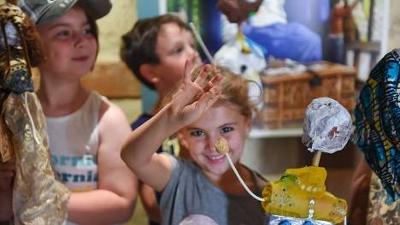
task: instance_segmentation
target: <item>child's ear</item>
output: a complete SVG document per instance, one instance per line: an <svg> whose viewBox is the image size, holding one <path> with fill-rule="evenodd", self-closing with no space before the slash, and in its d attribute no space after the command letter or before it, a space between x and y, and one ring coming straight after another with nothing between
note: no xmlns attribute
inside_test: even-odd
<svg viewBox="0 0 400 225"><path fill-rule="evenodd" d="M148 64L142 64L139 68L139 70L143 78L147 80L149 82L153 84L157 82L158 80L158 78L156 74L152 65Z"/></svg>

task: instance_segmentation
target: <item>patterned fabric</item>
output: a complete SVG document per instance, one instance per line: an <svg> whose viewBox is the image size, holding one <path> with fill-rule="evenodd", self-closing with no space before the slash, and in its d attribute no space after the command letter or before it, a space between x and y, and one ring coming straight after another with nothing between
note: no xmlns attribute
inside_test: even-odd
<svg viewBox="0 0 400 225"><path fill-rule="evenodd" d="M374 174L372 174L371 181L369 197L369 202L367 216L367 225L397 225L400 220L400 199L389 205L385 203L387 196L385 191L378 177Z"/></svg>
<svg viewBox="0 0 400 225"><path fill-rule="evenodd" d="M386 203L390 203L400 198L400 105L399 92L400 70L400 50L396 49L385 55L372 70L366 84L361 90L358 103L355 110L355 123L356 127L355 140L358 146L363 152L368 163L371 168L381 180L382 184L388 195L386 199Z"/></svg>
<svg viewBox="0 0 400 225"><path fill-rule="evenodd" d="M0 22L1 27L0 40L0 119L2 139L0 143L2 160L9 160L11 154L15 159L15 174L13 186L13 209L15 225L53 225L62 224L67 215L66 203L69 197L69 190L56 180L51 166L48 148L48 142L43 111L33 89L30 66L30 47L29 42L39 42L33 36L25 35L34 29L25 19L25 16L19 8L10 4L1 4L0 9ZM3 142L5 137L9 141Z"/></svg>
<svg viewBox="0 0 400 225"><path fill-rule="evenodd" d="M28 92L20 95L10 94L3 104L4 116L5 121L12 134L12 142L15 150L16 166L16 172L13 190L14 225L59 225L63 223L67 215L67 203L70 193L66 187L56 180L50 162L47 134L45 128L45 120L43 112L37 97L34 93Z"/></svg>
<svg viewBox="0 0 400 225"><path fill-rule="evenodd" d="M20 37L23 32L22 30L27 27L24 24L25 16L19 8L10 4L3 4L0 9L0 19L2 26L0 36L0 74L1 72L0 86L1 100L3 100L7 94L11 93L21 94L26 91L33 92L33 84L31 78L31 74L29 61L25 57L25 50L27 48L25 39Z"/></svg>

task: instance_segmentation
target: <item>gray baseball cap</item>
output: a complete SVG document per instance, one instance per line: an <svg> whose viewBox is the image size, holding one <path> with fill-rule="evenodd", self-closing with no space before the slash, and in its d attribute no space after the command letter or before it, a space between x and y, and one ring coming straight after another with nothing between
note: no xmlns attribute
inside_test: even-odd
<svg viewBox="0 0 400 225"><path fill-rule="evenodd" d="M106 15L111 9L112 5L109 0L17 0L18 4L22 9L32 20L36 24L40 24L51 21L63 15L70 9L79 1L81 5L89 15L92 19L98 19Z"/></svg>

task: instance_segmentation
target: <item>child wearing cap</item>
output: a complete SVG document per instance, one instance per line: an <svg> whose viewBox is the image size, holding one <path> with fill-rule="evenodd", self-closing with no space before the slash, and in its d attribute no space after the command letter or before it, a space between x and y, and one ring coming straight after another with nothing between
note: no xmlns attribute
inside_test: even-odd
<svg viewBox="0 0 400 225"><path fill-rule="evenodd" d="M159 97L159 103L175 89L182 77L186 60L190 57L193 57L196 65L200 65L201 60L197 51L194 38L189 26L176 16L167 14L137 21L132 30L127 33L122 37L123 43L120 52L121 57L131 70L136 77L146 86L156 91ZM160 212L158 204L160 196L159 192L154 195L153 189L144 184L140 184L140 191L141 199L149 217L149 224L154 225L160 223ZM151 118L153 114L143 113L131 124L131 128L135 129ZM168 151L170 149L162 149L161 146L157 152Z"/></svg>
<svg viewBox="0 0 400 225"><path fill-rule="evenodd" d="M36 24L43 46L44 62L38 65L41 74L40 85L37 94L46 117L52 163L56 173L60 179L72 192L71 196L68 202L68 219L67 224L110 224L123 223L131 217L136 197L136 177L129 170L120 157L121 147L130 130L128 122L122 110L113 104L104 97L94 92L86 90L80 83L80 79L93 69L98 51L98 34L95 20L106 15L111 10L111 3L107 0L57 0L53 1L39 0L19 0L18 4L32 19Z"/></svg>

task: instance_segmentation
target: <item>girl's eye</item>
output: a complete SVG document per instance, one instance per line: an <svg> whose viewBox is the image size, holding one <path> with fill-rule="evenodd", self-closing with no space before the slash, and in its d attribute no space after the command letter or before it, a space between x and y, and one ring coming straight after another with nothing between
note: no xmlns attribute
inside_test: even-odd
<svg viewBox="0 0 400 225"><path fill-rule="evenodd" d="M87 35L92 35L92 30L90 26L86 27L85 27L83 31L84 34Z"/></svg>
<svg viewBox="0 0 400 225"><path fill-rule="evenodd" d="M191 136L198 137L206 135L205 134L205 132L201 130L192 130L190 133Z"/></svg>
<svg viewBox="0 0 400 225"><path fill-rule="evenodd" d="M225 126L227 127L222 127L221 129L221 133L226 133L230 132L234 130L234 128L230 126Z"/></svg>
<svg viewBox="0 0 400 225"><path fill-rule="evenodd" d="M70 37L71 35L71 31L67 30L60 30L62 31L58 31L56 34L57 37L60 38L64 39Z"/></svg>

